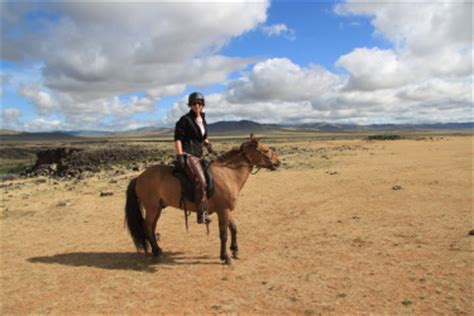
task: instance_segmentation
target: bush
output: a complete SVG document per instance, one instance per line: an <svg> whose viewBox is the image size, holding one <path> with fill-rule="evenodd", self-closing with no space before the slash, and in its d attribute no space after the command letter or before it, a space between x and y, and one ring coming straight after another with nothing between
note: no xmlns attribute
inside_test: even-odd
<svg viewBox="0 0 474 316"><path fill-rule="evenodd" d="M384 134L382 135L372 135L368 136L368 140L398 140L403 139L403 137L399 135L395 134Z"/></svg>

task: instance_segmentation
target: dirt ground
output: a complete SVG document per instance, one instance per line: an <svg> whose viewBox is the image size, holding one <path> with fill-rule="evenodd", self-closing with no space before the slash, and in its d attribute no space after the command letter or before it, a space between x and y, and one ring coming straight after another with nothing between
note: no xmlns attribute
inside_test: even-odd
<svg viewBox="0 0 474 316"><path fill-rule="evenodd" d="M473 314L473 237L468 234L473 228L473 137L439 136L430 139L367 142L362 140L302 141L274 144L282 153L283 167L274 172L263 170L250 177L241 194L234 217L238 225L240 257L232 266L224 266L219 259L219 242L216 216L212 214L211 234L207 238L205 226L195 224L195 216L191 217L190 228L186 233L182 211L166 208L157 226L164 255L158 262L136 251L124 226L124 192L128 182L137 172L114 176L103 173L83 181L63 181L41 178L3 182L1 216L2 244L2 279L1 314L176 313L292 313L309 315L370 313L381 314ZM104 190L114 195L99 196Z"/></svg>

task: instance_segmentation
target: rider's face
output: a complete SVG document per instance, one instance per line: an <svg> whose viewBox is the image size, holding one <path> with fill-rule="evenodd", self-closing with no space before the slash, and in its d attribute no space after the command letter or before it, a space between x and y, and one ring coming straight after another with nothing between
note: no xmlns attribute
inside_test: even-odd
<svg viewBox="0 0 474 316"><path fill-rule="evenodd" d="M200 101L196 101L191 104L191 109L197 114L201 112L203 108L203 103Z"/></svg>

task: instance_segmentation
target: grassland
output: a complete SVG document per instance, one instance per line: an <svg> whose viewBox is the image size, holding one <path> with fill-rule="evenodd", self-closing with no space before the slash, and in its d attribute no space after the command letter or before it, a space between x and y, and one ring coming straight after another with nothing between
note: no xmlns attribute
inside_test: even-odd
<svg viewBox="0 0 474 316"><path fill-rule="evenodd" d="M284 164L275 172L262 171L250 177L241 194L233 216L238 223L241 258L228 268L220 263L217 221L214 214L210 237L206 236L205 228L191 221L189 233L184 228L183 212L166 207L157 229L164 255L158 262L135 250L123 223L124 191L130 179L142 172L114 166L82 181L41 178L19 179L2 182L1 226L2 230L2 314L67 314L168 313L235 314L240 313L317 315L322 314L473 314L473 237L468 234L473 228L473 136L434 133L404 134L405 139L392 141L366 141L365 135L290 133L257 134L278 152ZM141 145L173 152L173 143L168 139L113 139L106 142L78 143L82 146L106 146L111 143ZM217 135L213 140L219 152L239 144L247 135ZM100 196L105 190L113 195ZM54 146L62 143L40 144Z"/></svg>

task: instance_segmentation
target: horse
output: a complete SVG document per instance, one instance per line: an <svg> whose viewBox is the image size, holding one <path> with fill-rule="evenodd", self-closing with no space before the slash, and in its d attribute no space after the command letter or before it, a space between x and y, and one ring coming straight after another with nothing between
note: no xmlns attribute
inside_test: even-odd
<svg viewBox="0 0 474 316"><path fill-rule="evenodd" d="M232 265L232 260L226 250L229 228L231 235L231 243L230 248L234 259L238 259L239 249L237 241L237 227L231 213L235 208L238 196L254 167L275 170L280 165L280 161L275 152L266 145L260 142L251 134L249 140L243 142L240 146L224 153L211 162L210 168L214 178L215 187L213 196L209 198L209 214L216 213L218 218L220 243L220 259L227 265ZM148 254L148 247L151 246L152 256L158 258L164 253L158 244L155 233L156 227L162 211L166 207L171 206L178 209L186 209L192 212L197 212L197 205L189 200L184 207L181 201L181 183L173 174L173 167L165 165L154 165L143 171L140 175L129 182L126 192L125 221L133 241L138 251L142 250Z"/></svg>

